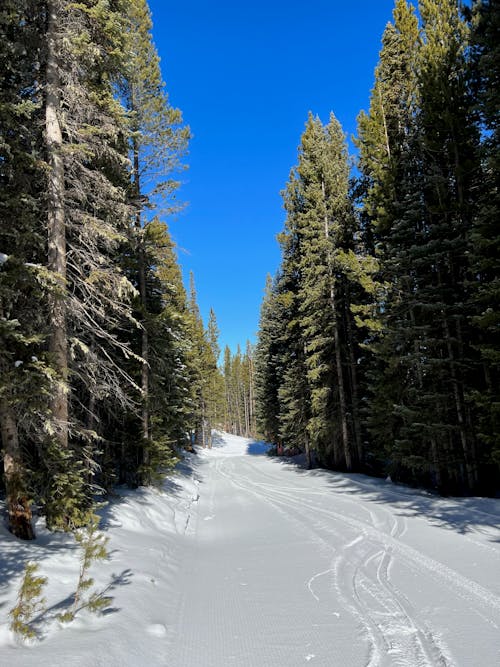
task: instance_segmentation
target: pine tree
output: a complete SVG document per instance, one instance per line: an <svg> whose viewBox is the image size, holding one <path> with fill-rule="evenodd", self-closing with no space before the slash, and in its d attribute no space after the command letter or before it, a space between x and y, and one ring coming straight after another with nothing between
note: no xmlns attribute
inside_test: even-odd
<svg viewBox="0 0 500 667"><path fill-rule="evenodd" d="M190 363L192 375L192 387L194 398L192 418L192 428L194 442L205 447L212 447L212 431L222 420L224 397L224 382L218 367L218 330L215 315L211 309L208 327L205 329L199 310L193 273L190 277L190 291L188 299L189 327L189 336L191 343Z"/></svg>
<svg viewBox="0 0 500 667"><path fill-rule="evenodd" d="M338 122L332 114L326 127L310 114L301 140L298 165L292 173L284 195L287 214L286 230L281 237L285 267L292 288L290 298L296 301L297 310L288 327L296 328L298 337L294 345L293 363L297 365L301 359L307 374L307 388L297 379L301 396L309 395L306 443L311 446L325 464L350 470L360 465L363 458L358 369L359 343L354 309L358 306L358 323L368 300L367 289L373 290L371 278L375 263L360 253L355 240L357 221L350 198L349 167L344 135ZM298 405L298 399L282 388L282 396L287 396L288 405ZM298 366L293 372L300 374Z"/></svg>
<svg viewBox="0 0 500 667"><path fill-rule="evenodd" d="M280 357L281 379L278 390L279 412L279 440L283 447L284 452L300 451L305 453L308 465L311 465L311 450L308 427L311 416L311 394L305 360L304 345L301 333L299 314L299 301L297 287L287 270L286 263L282 267L283 273L279 275L278 292L278 300L280 304L281 318L281 342L283 346Z"/></svg>
<svg viewBox="0 0 500 667"><path fill-rule="evenodd" d="M131 193L135 211L132 233L134 249L137 259L137 286L140 297L140 317L142 322L140 354L142 358L141 380L142 402L142 438L146 444L151 438L149 404L151 364L150 353L151 342L150 319L148 315L148 285L150 268L147 264L145 243L149 221L146 209L156 208L159 213L170 213L175 210L174 195L179 184L174 178L175 172L182 168L181 162L189 137L189 129L182 126L181 112L171 106L162 81L158 57L151 35L152 23L149 9L146 0L132 0L128 5L127 62L122 85L123 94L130 117L130 149L132 166ZM144 455L146 465L148 447L145 443ZM147 240L151 244L151 234Z"/></svg>
<svg viewBox="0 0 500 667"><path fill-rule="evenodd" d="M263 436L265 440L276 445L279 454L282 450L280 437L279 416L279 399L278 394L281 381L281 369L280 362L283 353L281 335L280 316L277 289L277 281L268 275L261 309L257 344L255 352L255 391L256 423L257 431Z"/></svg>
<svg viewBox="0 0 500 667"><path fill-rule="evenodd" d="M248 437L256 435L255 397L255 346L251 344L247 339L244 358L244 383L246 411L246 433Z"/></svg>
<svg viewBox="0 0 500 667"><path fill-rule="evenodd" d="M120 2L96 2L68 4L53 0L48 5L47 29L44 35L46 47L45 144L48 168L47 207L48 231L48 267L52 282L49 294L49 350L57 378L52 391L52 436L43 460L50 499L45 505L50 525L67 527L87 521L85 507L90 501L94 455L92 429L88 429L83 417L92 412L93 392L110 395L122 406L130 405L130 398L123 386L123 379L130 388L134 382L123 370L123 355L130 354L128 342L119 339L118 332L124 322L132 318L128 301L134 289L119 270L116 254L118 243L124 240L130 214L125 197L127 180L124 136L128 132L123 108L115 98L115 89L125 53L124 32L124 5ZM64 497L69 492L72 516L66 511Z"/></svg>
<svg viewBox="0 0 500 667"><path fill-rule="evenodd" d="M0 9L0 25L5 38L0 45L3 83L0 93L0 212L4 222L15 217L19 225L0 225L0 337L0 419L11 530L21 537L32 537L30 502L34 498L44 510L50 527L69 529L87 522L97 484L108 488L122 474L135 484L141 475L149 481L158 467L172 464L174 447L183 442L193 409L189 340L191 323L173 247L166 226L154 219L152 206L163 213L175 211L175 175L190 132L181 126L181 114L170 106L160 78L158 59L150 37L151 21L146 2L123 0L87 0L80 2L9 0ZM136 404L141 383L148 426L148 448L128 446L137 424ZM140 356L144 346L138 345L138 318L143 320L147 343L146 359ZM148 370L146 387L136 369Z"/></svg>
<svg viewBox="0 0 500 667"><path fill-rule="evenodd" d="M239 345L235 354L231 354L230 348L226 346L224 353L223 374L222 378L223 383L225 406L225 426L226 430L237 435L248 437L256 435L255 406L255 363L253 346L247 341L244 355Z"/></svg>
<svg viewBox="0 0 500 667"><path fill-rule="evenodd" d="M23 579L20 587L16 604L10 611L9 615L11 619L10 628L15 634L25 639L30 639L36 636L36 632L30 625L36 613L38 613L44 610L46 599L41 597L43 588L47 582L47 578L36 575L39 567L36 563L28 562L25 567Z"/></svg>
<svg viewBox="0 0 500 667"><path fill-rule="evenodd" d="M473 491L478 488L479 476L474 420L470 407L467 388L477 362L475 353L470 346L471 335L466 306L471 275L470 259L472 218L475 205L475 183L478 165L476 159L477 133L471 113L467 60L468 27L460 16L456 2L451 0L423 0L420 7L424 38L419 60L420 104L419 120L421 129L423 172L423 198L425 209L423 236L426 252L413 259L425 281L421 289L422 313L427 319L428 360L433 359L431 395L432 406L431 419L438 427L439 436L430 432L431 439L435 437L443 442L438 456L444 459L440 475L442 483L456 489Z"/></svg>
<svg viewBox="0 0 500 667"><path fill-rule="evenodd" d="M358 129L359 167L365 180L364 185L363 208L373 230L364 231L372 239L370 231L376 231L375 251L380 255L385 249L384 239L391 229L401 203L400 181L409 171L409 154L416 135L415 118L417 99L417 57L420 40L420 31L414 9L404 0L397 0L394 11L394 23L388 23L383 35L379 63L375 71L375 84L371 93L369 113L361 112L358 117Z"/></svg>
<svg viewBox="0 0 500 667"><path fill-rule="evenodd" d="M206 336L211 352L211 360L209 378L209 395L208 410L213 428L219 428L223 425L224 405L225 401L224 392L224 379L218 364L220 355L219 338L219 330L215 313L211 307L209 314L209 318L206 330Z"/></svg>
<svg viewBox="0 0 500 667"><path fill-rule="evenodd" d="M422 349L419 331L415 328L417 304L417 281L410 249L420 235L423 213L420 193L422 177L417 116L418 104L418 56L421 39L417 18L412 7L404 0L397 0L394 12L394 23L388 23L383 36L379 63L375 72L375 83L371 96L369 114L361 113L358 119L359 168L362 174L361 199L364 221L364 239L379 263L378 279L386 290L378 305L377 323L368 342L371 354L368 371L370 396L367 418L372 438L371 452L376 466L389 460L391 464L390 473L396 476L403 459L408 460L410 443L420 441L421 433L417 431L406 439L402 437L401 430L411 408L410 388L420 386Z"/></svg>
<svg viewBox="0 0 500 667"><path fill-rule="evenodd" d="M471 333L467 310L471 281L470 246L477 162L475 155L477 136L470 108L467 50L468 31L454 1L423 0L420 4L421 36L416 18L404 1L397 2L394 25L386 29L369 116L360 117L360 162L365 178L365 214L371 221L372 244L380 260L381 276L389 288L380 308L381 335L374 346L375 362L371 370L373 395L370 421L372 434L379 443L390 443L386 450L393 475L419 483L432 484L444 490L462 491L476 489L479 481L474 419L467 387L476 373L477 359L470 345Z"/></svg>
<svg viewBox="0 0 500 667"><path fill-rule="evenodd" d="M75 532L75 539L81 548L80 565L79 575L71 609L57 616L61 622L70 622L74 620L76 614L83 609L87 609L92 612L99 613L109 604L111 598L96 590L90 594L86 593L94 584L93 578L89 576L89 570L92 564L108 557L106 546L108 540L99 531L99 518L94 514L87 525Z"/></svg>
<svg viewBox="0 0 500 667"><path fill-rule="evenodd" d="M145 226L144 253L147 279L147 319L145 323L149 332L149 372L148 385L150 389L148 404L149 440L141 445L147 449L147 457L142 456L141 477L143 482L150 481L176 461L175 450L186 443L185 419L190 407L189 398L188 376L186 372L186 341L188 334L186 296L174 246L165 223L154 219Z"/></svg>
<svg viewBox="0 0 500 667"><path fill-rule="evenodd" d="M471 394L477 410L477 424L479 455L485 491L496 492L500 456L500 342L499 338L500 322L500 236L498 224L498 211L500 207L500 197L498 187L498 172L500 168L500 132L498 122L500 65L500 45L498 39L500 24L500 6L497 0L483 0L474 3L472 43L473 57L471 65L473 81L476 85L476 111L483 136L479 151L481 167L478 203L471 236L473 249L472 262L474 282L470 306L473 316L475 346L481 354L481 368L476 377Z"/></svg>
<svg viewBox="0 0 500 667"><path fill-rule="evenodd" d="M276 303L279 309L279 323L281 351L279 362L281 376L277 392L279 407L279 440L284 448L296 448L305 453L310 463L310 446L308 428L310 417L310 390L305 362L304 345L300 322L300 260L302 249L302 234L287 215L284 231L278 236L282 252L282 260L277 279L277 294Z"/></svg>
<svg viewBox="0 0 500 667"><path fill-rule="evenodd" d="M47 418L47 391L51 371L42 347L47 330L39 304L46 304L45 276L43 268L45 241L41 227L43 189L42 142L38 128L41 122L39 97L36 83L42 59L39 27L42 17L39 3L29 0L12 2L8 0L0 10L0 71L2 82L0 89L0 428L2 436L5 482L10 530L20 539L34 538L30 505L33 495L28 472L32 457L43 436L43 425Z"/></svg>

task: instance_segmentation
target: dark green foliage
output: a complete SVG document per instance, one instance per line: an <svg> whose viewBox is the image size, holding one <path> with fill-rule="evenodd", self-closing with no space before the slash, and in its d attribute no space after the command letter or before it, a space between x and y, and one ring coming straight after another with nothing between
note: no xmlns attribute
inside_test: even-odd
<svg viewBox="0 0 500 667"><path fill-rule="evenodd" d="M43 456L39 462L38 470L33 474L37 498L47 518L47 525L52 530L58 530L71 531L77 528L87 525L93 512L93 504L92 500L93 492L91 472L84 462L83 452L75 452L73 448L65 450L60 448L56 441L50 441L43 447Z"/></svg>
<svg viewBox="0 0 500 667"><path fill-rule="evenodd" d="M33 0L6 1L0 11L0 62L1 70L0 103L0 420L4 449L8 503L22 502L26 510L26 526L31 522L28 509L32 500L44 511L50 528L69 530L88 523L96 495L121 480L133 484L154 482L179 459L176 450L187 442L195 405L192 380L200 353L193 343L192 322L173 245L166 225L154 213L165 215L179 208L175 200L176 178L189 134L179 111L170 106L161 78L157 55L151 40L151 22L147 2L126 0L40 3ZM59 210L58 238L51 237L54 201L54 152L44 125L48 104L60 127ZM64 254L65 272L50 262L50 246ZM58 304L58 353L54 355L54 303ZM57 403L67 406L67 418L53 411ZM147 367L147 385L141 381ZM51 87L56 90L49 103Z"/></svg>
<svg viewBox="0 0 500 667"><path fill-rule="evenodd" d="M362 329L369 327L375 283L372 276L377 262L362 252L357 219L350 197L348 158L342 131L333 114L326 126L310 114L301 142L298 165L292 172L284 194L287 217L284 231L279 237L282 250L282 264L274 286L269 283L263 308L257 353L257 409L262 429L275 441L301 449L309 456L312 450L320 462L331 467L352 469L362 467L363 461L360 404L360 380L357 361L361 353Z"/></svg>
<svg viewBox="0 0 500 667"><path fill-rule="evenodd" d="M478 411L478 438L482 452L481 463L489 483L493 489L500 464L500 228L498 222L498 212L500 208L500 196L498 184L498 176L500 169L500 131L499 124L500 92L500 5L497 0L484 0L474 3L472 42L473 52L472 73L477 95L476 108L483 138L479 151L481 166L478 201L472 232L473 257L472 261L473 273L476 281L470 306L475 314L472 321L475 328L475 344L481 358L481 364L471 398Z"/></svg>
<svg viewBox="0 0 500 667"><path fill-rule="evenodd" d="M476 334L478 298L483 289L480 270L474 264L483 243L490 244L478 228L478 198L481 163L478 154L479 138L476 105L470 93L476 76L471 69L468 26L461 18L455 1L423 0L420 5L421 31L404 1L398 1L395 12L395 25L386 29L369 116L360 117L360 165L364 173L364 213L371 226L373 246L379 260L381 278L387 285L387 292L380 309L380 332L371 343L370 393L368 423L378 456L385 456L389 470L395 478L436 487L445 492L491 491L491 472L484 472L489 448L482 434L485 413L482 401L491 367L489 362L480 364ZM377 155L383 155L384 169L377 169ZM413 48L394 48L399 43Z"/></svg>
<svg viewBox="0 0 500 667"><path fill-rule="evenodd" d="M242 353L239 344L235 354L231 354L230 348L226 347L224 351L224 361L222 369L222 378L224 394L224 405L221 413L224 417L223 425L225 431L247 437L255 437L257 432L255 408L255 383L256 365L254 347L247 340L246 351Z"/></svg>
<svg viewBox="0 0 500 667"><path fill-rule="evenodd" d="M189 380L190 406L188 421L192 443L206 447L212 447L213 429L222 426L224 411L224 385L221 372L218 367L218 330L214 312L211 310L207 327L205 329L198 305L193 273L190 274L190 288L187 309L187 323L188 341L186 350L187 372Z"/></svg>
<svg viewBox="0 0 500 667"><path fill-rule="evenodd" d="M280 303L278 299L277 283L269 275L267 278L265 294L261 309L259 328L259 335L255 353L255 399L257 426L258 432L269 442L277 445L281 442L279 416L279 388L281 383L282 357L284 346L281 333L281 324L283 318L280 312Z"/></svg>
<svg viewBox="0 0 500 667"><path fill-rule="evenodd" d="M483 1L463 9L456 0L420 0L417 14L407 0L396 0L393 21L385 30L368 113L359 114L359 175L351 194L341 132L333 118L326 129L311 115L300 145L298 166L293 170L285 193L286 227L280 237L283 259L277 282L266 293L257 348L257 409L262 431L275 443L284 437L300 448L314 447L321 462L334 467L359 468L377 474L390 474L396 480L433 487L444 493L494 493L498 491L500 402L498 178L498 2Z"/></svg>

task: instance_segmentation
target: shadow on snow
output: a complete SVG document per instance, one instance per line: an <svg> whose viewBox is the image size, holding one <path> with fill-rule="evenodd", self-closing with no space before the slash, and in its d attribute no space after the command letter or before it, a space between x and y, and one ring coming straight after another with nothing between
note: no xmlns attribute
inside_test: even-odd
<svg viewBox="0 0 500 667"><path fill-rule="evenodd" d="M424 517L432 524L464 535L472 532L483 533L490 542L500 542L500 538L492 537L491 529L500 530L500 500L480 497L443 497L428 491L393 483L391 481L356 473L341 473L319 468L307 470L301 461L296 463L292 458L271 457L276 463L287 467L298 474L321 478L334 490L347 494L363 496L363 500L392 507L396 516L411 518L417 516Z"/></svg>

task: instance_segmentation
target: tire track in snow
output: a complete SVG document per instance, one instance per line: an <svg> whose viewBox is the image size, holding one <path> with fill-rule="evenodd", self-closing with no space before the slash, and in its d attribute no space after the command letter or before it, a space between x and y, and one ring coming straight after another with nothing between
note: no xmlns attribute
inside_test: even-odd
<svg viewBox="0 0 500 667"><path fill-rule="evenodd" d="M495 524L500 526L500 515L468 505L464 505L467 513L481 517L489 522L490 526L482 529L474 525L467 526L467 530L462 531L463 539L484 551L488 551L491 555L500 561L500 552L495 548L475 538L475 535L491 535L491 529ZM314 490L303 487L280 487L286 491L292 491L296 493L305 493L309 496L324 496L326 489L329 493L333 490L337 496L342 494L341 501L360 507L358 502L349 498L345 495L351 490L343 484L329 484L324 489ZM395 486L391 486L388 490L390 495L400 499L394 502L411 502L415 494L424 501L432 502L434 500L444 501L435 496L426 491L411 489L411 493L400 490ZM378 493L380 489L372 483L356 478L353 482L355 486L364 488L368 494ZM425 519L429 524L440 526L442 521L439 515L429 515L424 511ZM464 509L458 502L452 499L447 499L447 504L459 512ZM274 481L273 476L259 469L260 475ZM391 516L393 515L381 506L379 510ZM412 510L415 518L421 518L416 511ZM368 496L365 501L369 503L372 499ZM270 484L271 489L276 485ZM406 509L403 505L400 509ZM404 531L406 534L407 526Z"/></svg>
<svg viewBox="0 0 500 667"><path fill-rule="evenodd" d="M398 535L393 536L363 522L353 517L347 517L335 511L302 500L298 501L294 497L287 494L280 488L275 488L270 492L278 495L288 503L297 505L299 503L300 507L309 509L313 512L325 515L357 528L362 532L367 531L367 534L378 541L382 538L386 539L388 544L408 558L415 564L434 574L439 576L451 586L456 593L457 586L472 597L486 605L500 612L500 597L488 591L480 585L448 567L408 545L398 541ZM470 601L470 597L461 596Z"/></svg>
<svg viewBox="0 0 500 667"><path fill-rule="evenodd" d="M367 667L377 667L382 665L383 656L389 654L389 647L383 631L373 618L357 591L355 579L359 567L355 566L355 573L351 577L353 585L346 590L340 583L350 578L344 574L340 578L338 574L340 564L349 563L342 555L334 559L332 567L325 571L313 575L307 583L307 587L315 599L319 602L319 597L312 591L312 581L331 572L335 575L333 583L337 598L342 601L344 609L357 619L369 644L369 650ZM253 483L245 483L246 479L234 473L234 465L231 476L220 465L219 472L230 480L237 487L265 500L283 514L287 520L297 522L297 513L291 516L289 512L284 512L283 507L289 509L290 503L274 497L270 491L255 490ZM310 523L311 517L302 515L304 521L300 522L302 527L315 534L326 545L331 549L332 545L325 539L324 535L312 530ZM432 667L432 663L411 660L411 667ZM358 543L363 537L359 536L350 543L351 547ZM388 615L394 611L385 603L385 608ZM339 617L338 612L332 612L335 616ZM406 655L410 654L406 650ZM435 665L442 664L436 662Z"/></svg>
<svg viewBox="0 0 500 667"><path fill-rule="evenodd" d="M324 576L329 573L333 572L333 568L330 568L326 570L318 573L312 576L307 582L307 586L312 596L319 602L320 598L316 595L312 588L312 583L317 579Z"/></svg>
<svg viewBox="0 0 500 667"><path fill-rule="evenodd" d="M421 654L418 659L402 664L450 665L446 647L441 645L441 641L434 639L428 629L420 627L414 617L414 611L408 599L390 581L390 568L394 552L406 557L417 570L423 570L440 579L453 588L453 591L470 602L471 597L489 607L500 609L500 599L479 585L451 569L409 546L396 541L407 531L407 522L405 518L401 523L392 514L393 524L389 534L381 530L382 525L379 520L374 521L377 525L368 525L363 522L324 508L290 495L291 488L259 483L235 473L233 468L231 481L243 489L265 497L269 500L289 508L294 506L294 511L300 513L308 509L312 511L312 516L302 516L307 521L320 514L337 520L356 528L378 548L368 556L365 567L375 560L377 566L376 583L386 591L386 598L394 601L396 612L400 619L404 617L408 633L420 647ZM373 586L373 579L362 572L362 568L359 563L353 578L353 589L357 594L357 609L350 607L350 611L362 619L365 612L363 598L370 595L370 586ZM365 629L374 648L369 663L372 667L380 664L380 655L386 650L391 651L377 634L376 627L372 620L364 618ZM400 651L392 646L393 657L404 655L403 646ZM337 558L336 565L337 572L341 562ZM313 580L321 574L326 575L326 572L314 575ZM257 471L256 467L251 465L252 470ZM300 490L294 487L293 492ZM349 599L348 594L342 597ZM381 542L384 549L380 550ZM358 592L363 591L362 597Z"/></svg>

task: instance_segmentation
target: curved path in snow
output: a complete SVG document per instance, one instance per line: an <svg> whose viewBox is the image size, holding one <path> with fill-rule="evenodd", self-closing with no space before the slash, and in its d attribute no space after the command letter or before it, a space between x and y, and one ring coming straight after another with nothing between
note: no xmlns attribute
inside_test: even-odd
<svg viewBox="0 0 500 667"><path fill-rule="evenodd" d="M324 667L429 667L494 667L500 665L500 532L497 501L478 499L443 499L359 475L342 475L320 470L307 471L265 455L265 447L246 439L223 435L211 451L201 452L193 472L200 493L192 507L186 530L186 548L175 591L179 603L166 664L176 667L293 667L306 664Z"/></svg>
<svg viewBox="0 0 500 667"><path fill-rule="evenodd" d="M445 499L360 475L338 474L322 470L307 471L283 460L267 457L265 445L234 436L220 435L213 449L190 455L164 483L164 489L118 490L120 496L101 509L102 527L108 537L109 559L91 567L96 589L112 596L105 616L97 617L84 611L70 625L61 625L56 615L70 606L79 570L79 551L72 536L48 532L39 519L35 543L21 543L0 526L0 665L20 667L364 667L500 667L500 499ZM30 645L20 645L8 629L7 612L15 603L25 561L36 561L47 578L47 610L32 623L39 637Z"/></svg>

